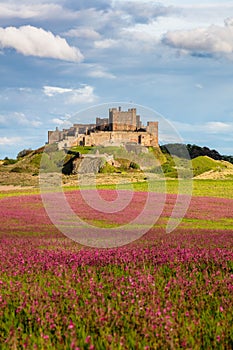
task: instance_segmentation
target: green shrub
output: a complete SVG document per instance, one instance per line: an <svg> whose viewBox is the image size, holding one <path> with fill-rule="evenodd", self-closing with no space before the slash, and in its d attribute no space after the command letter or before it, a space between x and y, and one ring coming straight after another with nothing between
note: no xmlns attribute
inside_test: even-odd
<svg viewBox="0 0 233 350"><path fill-rule="evenodd" d="M99 173L114 173L118 171L119 172L119 170L117 170L114 166L109 164L109 163L106 162L101 168L100 167Z"/></svg>
<svg viewBox="0 0 233 350"><path fill-rule="evenodd" d="M133 162L131 162L129 166L131 169L138 170L140 169L140 167L137 163Z"/></svg>
<svg viewBox="0 0 233 350"><path fill-rule="evenodd" d="M11 169L11 172L19 173L23 173L24 171L24 169L20 167L13 167L15 168Z"/></svg>
<svg viewBox="0 0 233 350"><path fill-rule="evenodd" d="M41 157L42 159L42 154L37 154L33 156L31 160L31 165L35 166L36 167L40 167Z"/></svg>
<svg viewBox="0 0 233 350"><path fill-rule="evenodd" d="M131 161L127 159L121 158L117 158L116 160L120 165L119 170L124 171L130 170L129 169Z"/></svg>
<svg viewBox="0 0 233 350"><path fill-rule="evenodd" d="M57 172L61 171L62 167L59 168L58 164L54 160L50 154L47 154L45 152L42 158L40 166L40 170L43 172Z"/></svg>
<svg viewBox="0 0 233 350"><path fill-rule="evenodd" d="M10 159L7 157L5 157L3 164L4 165L11 165L17 163L17 159Z"/></svg>
<svg viewBox="0 0 233 350"><path fill-rule="evenodd" d="M33 152L31 149L25 149L21 151L20 151L17 156L17 159L22 158L29 154Z"/></svg>

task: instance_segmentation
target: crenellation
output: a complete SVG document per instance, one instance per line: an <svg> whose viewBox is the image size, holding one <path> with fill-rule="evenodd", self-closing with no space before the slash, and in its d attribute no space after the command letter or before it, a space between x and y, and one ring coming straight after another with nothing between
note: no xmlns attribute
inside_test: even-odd
<svg viewBox="0 0 233 350"><path fill-rule="evenodd" d="M147 147L151 146L158 147L158 121L148 121L146 127L143 126L140 117L137 113L136 108L131 108L126 111L122 111L120 106L119 108L113 108L109 109L109 118L104 118L96 117L96 124L73 124L73 126L68 129L63 129L61 132L57 127L55 131L48 131L48 142L49 144L57 142L59 149L75 146L96 146L110 144L123 144L128 142L142 145Z"/></svg>

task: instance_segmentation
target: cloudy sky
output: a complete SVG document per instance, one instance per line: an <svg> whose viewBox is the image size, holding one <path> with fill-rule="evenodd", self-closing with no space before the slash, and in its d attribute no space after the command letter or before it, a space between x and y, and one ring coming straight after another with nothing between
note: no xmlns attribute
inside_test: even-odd
<svg viewBox="0 0 233 350"><path fill-rule="evenodd" d="M233 0L204 0L200 2L192 0L167 0L160 3L151 0L49 0L0 0L0 159L6 156L13 157L22 149L39 147L47 141L47 130L53 130L56 126L65 127L77 112L90 106L117 101L142 105L154 110L169 120L182 137L185 143L192 143L217 149L222 154L233 154ZM92 122L88 117L82 118L76 122Z"/></svg>

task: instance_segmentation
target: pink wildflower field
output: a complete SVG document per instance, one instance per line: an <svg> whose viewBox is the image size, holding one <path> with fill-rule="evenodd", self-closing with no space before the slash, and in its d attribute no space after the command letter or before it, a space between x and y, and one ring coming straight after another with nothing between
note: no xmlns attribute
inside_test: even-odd
<svg viewBox="0 0 233 350"><path fill-rule="evenodd" d="M170 194L167 198L161 217L149 231L139 239L123 247L107 249L99 249L82 246L66 237L52 224L44 208L40 195L22 195L0 198L0 255L0 349L91 349L233 349L233 199L206 197L193 197L188 210L180 225L171 233L166 233L166 224L170 216L176 199L176 195ZM145 192L135 192L132 205L127 206L122 213L105 214L89 207L83 199L79 191L66 191L66 197L71 207L82 219L97 227L119 226L136 217L145 202ZM115 192L111 190L101 190L99 195L110 201L115 199Z"/></svg>

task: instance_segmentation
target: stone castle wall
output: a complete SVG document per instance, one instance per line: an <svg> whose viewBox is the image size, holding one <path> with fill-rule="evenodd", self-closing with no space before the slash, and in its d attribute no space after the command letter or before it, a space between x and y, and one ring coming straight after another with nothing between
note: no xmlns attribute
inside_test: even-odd
<svg viewBox="0 0 233 350"><path fill-rule="evenodd" d="M120 106L119 109L113 108L109 110L109 118L96 118L96 124L74 124L71 128L60 131L56 127L56 131L48 131L48 143L50 144L56 142L58 143L60 148L70 147L74 145L89 146L97 146L107 144L120 144L130 142L143 145L141 146L149 146L158 147L158 122L154 121L148 122L146 127L143 126L141 122L140 117L136 112L136 108L128 109L128 111L121 111Z"/></svg>
<svg viewBox="0 0 233 350"><path fill-rule="evenodd" d="M109 121L110 131L136 131L137 127L137 123L136 108L128 109L128 111L121 111L120 107L119 109L118 109L114 108L109 110Z"/></svg>
<svg viewBox="0 0 233 350"><path fill-rule="evenodd" d="M138 144L149 147L149 146L158 147L158 139L156 135L151 134L147 132L121 131L101 131L99 132L94 132L84 136L80 135L72 144L72 146L79 146L77 145L89 146L112 145L112 144L116 145L120 145L126 143L133 143Z"/></svg>

